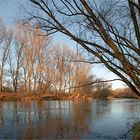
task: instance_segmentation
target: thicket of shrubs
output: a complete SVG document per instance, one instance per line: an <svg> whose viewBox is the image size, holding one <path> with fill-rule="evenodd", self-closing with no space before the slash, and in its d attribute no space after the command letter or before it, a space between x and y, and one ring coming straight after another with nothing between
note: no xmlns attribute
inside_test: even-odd
<svg viewBox="0 0 140 140"><path fill-rule="evenodd" d="M138 98L138 97L135 93L134 95L134 91L133 93L132 90L128 88L119 88L121 89L117 89L112 92L112 96L115 98Z"/></svg>

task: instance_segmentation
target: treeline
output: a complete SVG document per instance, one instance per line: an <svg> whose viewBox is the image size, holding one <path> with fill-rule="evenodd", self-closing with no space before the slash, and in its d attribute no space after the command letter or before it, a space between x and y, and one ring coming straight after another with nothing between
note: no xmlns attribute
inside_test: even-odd
<svg viewBox="0 0 140 140"><path fill-rule="evenodd" d="M87 63L82 63L86 59L80 53L69 47L65 44L61 45L54 45L51 37L49 36L42 35L43 33L37 28L32 29L28 27L23 25L22 23L18 23L13 30L8 30L5 26L1 19L0 26L0 69L0 91L2 92L7 91L5 92L34 93L61 94L69 94L74 93L83 95L84 94L90 94L97 93L104 94L111 91L111 85L99 82L93 85L89 83L98 80L91 74L91 65Z"/></svg>

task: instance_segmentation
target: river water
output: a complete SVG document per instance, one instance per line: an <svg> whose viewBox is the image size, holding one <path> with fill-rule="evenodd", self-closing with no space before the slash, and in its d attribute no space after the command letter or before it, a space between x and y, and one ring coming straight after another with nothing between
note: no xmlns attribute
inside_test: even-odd
<svg viewBox="0 0 140 140"><path fill-rule="evenodd" d="M36 102L38 101L22 102L0 102L0 139L84 139L107 140L113 140L122 139L127 140L131 139L131 135L132 135L130 130L134 122L139 121L140 119L140 101L135 99L122 99L120 100L98 100L66 101L44 101Z"/></svg>

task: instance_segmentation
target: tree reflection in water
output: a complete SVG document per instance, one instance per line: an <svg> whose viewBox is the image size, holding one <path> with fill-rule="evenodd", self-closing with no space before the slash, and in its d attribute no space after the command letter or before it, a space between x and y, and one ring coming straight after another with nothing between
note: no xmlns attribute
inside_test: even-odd
<svg viewBox="0 0 140 140"><path fill-rule="evenodd" d="M104 100L93 100L89 101L85 100L79 101L42 101L38 102L34 101L26 102L0 102L0 139L59 139L80 139L84 138L85 139L89 138L94 139L126 139L130 138L128 131L127 123L131 118L131 122L134 122L136 118L140 115L140 103L138 100L126 99L119 100L114 100L110 101Z"/></svg>
<svg viewBox="0 0 140 140"><path fill-rule="evenodd" d="M91 121L86 118L92 118L87 116L91 116L91 113L90 104L85 102L84 103L75 101L76 102L68 101L51 101L47 102L45 101L43 102L10 102L4 103L4 102L0 104L0 138L22 138L29 139L38 138L42 139L49 138L78 138L85 133L87 133L88 129L88 122L90 122ZM12 132L8 130L11 128Z"/></svg>

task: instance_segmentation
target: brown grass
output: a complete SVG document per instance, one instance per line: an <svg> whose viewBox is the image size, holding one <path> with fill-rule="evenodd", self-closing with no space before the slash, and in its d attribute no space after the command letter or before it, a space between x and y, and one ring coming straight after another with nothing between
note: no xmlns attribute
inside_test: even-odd
<svg viewBox="0 0 140 140"><path fill-rule="evenodd" d="M18 93L14 93L2 92L4 93L0 93L0 101L19 101L23 100L21 101L34 100L68 100L83 99L88 97L90 96L82 96L79 94L62 94L64 95L60 94L53 95L47 94L37 94L29 93L31 94Z"/></svg>
<svg viewBox="0 0 140 140"><path fill-rule="evenodd" d="M70 100L92 98L102 98L102 96L96 96L99 94L89 94L91 95L87 94L87 95L85 94L83 95L75 93L71 94L54 94L56 95L50 94L45 94L47 93L41 94L35 94L31 93L27 94L21 93L4 92L2 93L0 93L0 100L3 101L15 101L26 100L24 101L29 100ZM112 92L112 93L105 98L103 99L107 99L122 98L138 98L131 90L127 88L122 88L124 89L117 89L113 91ZM104 98L104 94L102 94L103 96Z"/></svg>
<svg viewBox="0 0 140 140"><path fill-rule="evenodd" d="M39 95L35 94L28 94L14 93L2 92L4 93L0 93L0 100L3 101L13 101L28 100L39 100L40 99L40 95L38 94Z"/></svg>

